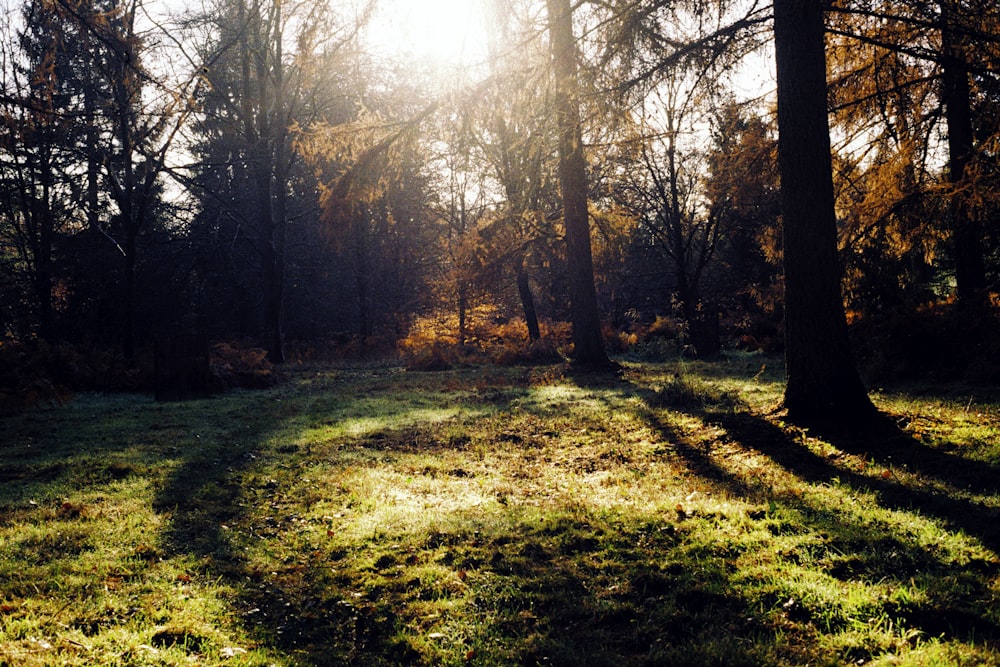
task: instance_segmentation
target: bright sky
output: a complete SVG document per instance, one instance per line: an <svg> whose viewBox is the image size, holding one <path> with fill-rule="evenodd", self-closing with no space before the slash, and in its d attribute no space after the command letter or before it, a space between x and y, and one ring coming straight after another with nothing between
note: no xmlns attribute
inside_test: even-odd
<svg viewBox="0 0 1000 667"><path fill-rule="evenodd" d="M484 0L379 0L377 13L368 30L370 43L375 51L392 57L416 60L420 63L445 72L452 70L479 65L485 62L487 50L485 21L482 7Z"/></svg>

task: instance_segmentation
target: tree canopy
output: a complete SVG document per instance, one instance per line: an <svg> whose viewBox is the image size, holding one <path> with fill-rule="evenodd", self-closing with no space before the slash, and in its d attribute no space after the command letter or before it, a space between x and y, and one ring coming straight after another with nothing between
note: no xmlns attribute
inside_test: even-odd
<svg viewBox="0 0 1000 667"><path fill-rule="evenodd" d="M711 356L727 349L786 353L786 408L806 420L871 410L862 381L925 373L998 378L996 329L1000 267L998 144L1000 140L1000 10L990 2L890 2L839 0L824 8L802 0L767 3L483 0L460 22L433 33L461 48L422 51L385 43L393 21L409 15L387 0L346 3L215 0L194 11L175 11L159 0L22 0L4 17L0 104L0 331L6 348L36 346L122 366L119 384L142 387L157 344L182 337L264 350L272 364L312 355L405 353L412 363L445 364L471 357L505 361L568 358L583 366L608 367L609 355ZM93 385L111 373L91 371L64 380Z"/></svg>

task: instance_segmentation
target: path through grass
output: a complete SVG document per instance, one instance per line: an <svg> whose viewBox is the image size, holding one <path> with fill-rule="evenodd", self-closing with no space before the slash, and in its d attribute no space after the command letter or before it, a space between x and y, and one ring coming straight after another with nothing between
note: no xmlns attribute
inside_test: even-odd
<svg viewBox="0 0 1000 667"><path fill-rule="evenodd" d="M81 396L70 404L0 420L0 665L979 665L1000 663L1000 404L970 391L879 394L876 399L903 427L866 440L801 431L769 411L781 396L774 361L750 356L709 364L628 364L621 378L573 378L557 367L410 373L396 369L300 370L281 388L184 403L158 403L136 396Z"/></svg>

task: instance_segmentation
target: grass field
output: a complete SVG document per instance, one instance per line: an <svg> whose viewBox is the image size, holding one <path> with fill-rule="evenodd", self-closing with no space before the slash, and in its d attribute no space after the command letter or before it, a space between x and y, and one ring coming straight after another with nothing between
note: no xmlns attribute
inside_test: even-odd
<svg viewBox="0 0 1000 667"><path fill-rule="evenodd" d="M278 388L168 404L133 395L87 395L0 421L0 665L1000 665L1000 401L980 387L918 388L874 393L875 401L900 427L863 438L807 432L780 421L780 368L774 359L742 354L713 363L625 364L621 377L573 377L560 367L463 369L416 374L396 368L299 368Z"/></svg>

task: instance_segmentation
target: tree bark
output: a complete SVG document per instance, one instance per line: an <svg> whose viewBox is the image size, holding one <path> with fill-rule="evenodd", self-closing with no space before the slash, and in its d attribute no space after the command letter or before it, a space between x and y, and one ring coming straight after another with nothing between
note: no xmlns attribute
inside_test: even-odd
<svg viewBox="0 0 1000 667"><path fill-rule="evenodd" d="M945 107L949 154L949 178L952 189L950 204L957 295L960 303L969 303L977 299L987 286L980 227L968 200L968 171L974 150L974 136L969 75L966 69L960 41L952 29L955 10L954 3L945 0L941 3L942 73L942 101Z"/></svg>
<svg viewBox="0 0 1000 667"><path fill-rule="evenodd" d="M554 103L559 137L559 178L563 204L571 303L572 336L574 345L573 360L577 365L599 367L610 365L601 332L601 326L594 277L587 196L588 190L577 87L576 50L572 27L572 12L570 0L546 0L556 86Z"/></svg>
<svg viewBox="0 0 1000 667"><path fill-rule="evenodd" d="M830 422L873 417L876 413L861 381L851 353L841 291L837 251L836 224L828 116L822 4L813 0L774 0L774 27L777 79L779 142L778 150L783 218L785 301L786 388L783 402L790 418L800 422Z"/></svg>
<svg viewBox="0 0 1000 667"><path fill-rule="evenodd" d="M517 260L517 274L516 279L519 296L524 314L529 336L529 341L533 343L541 339L540 329L533 295L530 286L529 277L525 263L525 258L522 257Z"/></svg>
<svg viewBox="0 0 1000 667"><path fill-rule="evenodd" d="M40 162L38 178L41 189L41 197L36 206L35 216L37 228L37 249L34 254L35 266L35 287L39 310L39 320L40 334L43 339L51 341L55 335L53 301L53 246L55 235L55 222L53 208L54 166L51 154L51 146L40 146L39 151Z"/></svg>
<svg viewBox="0 0 1000 667"><path fill-rule="evenodd" d="M275 191L281 185L276 183L274 157L265 142L261 141L256 148L257 158L253 167L254 171L257 205L258 230L262 268L264 300L263 318L265 341L268 359L273 363L281 364L285 361L283 324L284 282L283 242L284 238L284 218L279 219Z"/></svg>

